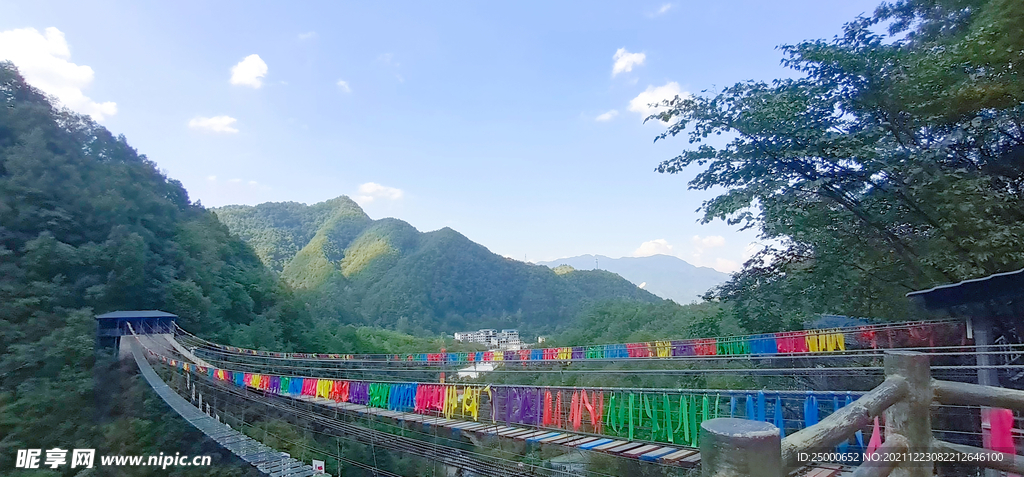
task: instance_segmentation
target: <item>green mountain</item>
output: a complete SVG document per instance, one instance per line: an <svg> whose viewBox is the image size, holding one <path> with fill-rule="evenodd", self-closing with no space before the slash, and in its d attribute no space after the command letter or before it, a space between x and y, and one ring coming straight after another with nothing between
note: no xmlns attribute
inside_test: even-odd
<svg viewBox="0 0 1024 477"><path fill-rule="evenodd" d="M526 334L548 333L560 328L590 304L616 299L653 303L661 300L613 273L602 271L564 270L557 273L548 268L500 257L448 227L423 234L404 221L392 218L371 220L354 201L345 196L309 206L296 203L266 203L255 206L228 206L213 210L231 231L249 243L263 262L280 273L282 278L295 289L315 317L348 323L372 325L412 332L450 332L489 327L517 327Z"/></svg>

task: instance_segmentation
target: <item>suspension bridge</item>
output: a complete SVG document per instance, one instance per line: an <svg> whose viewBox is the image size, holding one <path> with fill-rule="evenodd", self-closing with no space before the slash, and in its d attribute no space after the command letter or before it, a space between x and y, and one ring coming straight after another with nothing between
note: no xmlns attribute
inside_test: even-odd
<svg viewBox="0 0 1024 477"><path fill-rule="evenodd" d="M965 468L1024 473L1024 463L1014 445L1024 404L1024 391L993 386L1003 382L1021 388L1023 344L1005 339L1020 322L1020 301L994 308L992 294L971 294L975 281L916 294L927 307L951 310L946 319L832 328L781 333L506 351L351 355L249 350L206 341L178 327L170 314L159 312L117 312L97 317L100 342L133 357L146 381L175 411L202 432L266 474L274 476L308 476L317 473L306 461L317 460L361 468L373 475L393 475L376 465L376 449L425 458L465 475L608 475L607 466L586 465L597 461L672 475L699 467L705 475L741 475L830 477L840 475L961 475ZM625 387L599 386L600 376L691 376L702 382L736 379L765 383L757 389ZM266 416L279 419L312 436L337 442L337 452L307 446L300 459L276 450L252 437L280 443L287 440L255 425ZM497 383L521 376L572 375L595 386L540 386ZM342 450L342 441L370 447L373 461L349 459ZM446 380L437 377L483 364L489 365L476 379ZM923 454L912 464L867 456ZM1007 328L999 313L1016 317Z"/></svg>

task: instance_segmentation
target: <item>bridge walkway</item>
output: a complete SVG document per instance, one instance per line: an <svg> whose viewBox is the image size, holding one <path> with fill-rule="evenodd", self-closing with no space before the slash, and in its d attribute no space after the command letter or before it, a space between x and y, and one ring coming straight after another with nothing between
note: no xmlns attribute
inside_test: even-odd
<svg viewBox="0 0 1024 477"><path fill-rule="evenodd" d="M206 435L263 473L272 477L308 477L316 474L312 467L291 457L286 453L278 451L255 440L209 416L180 396L159 377L145 358L145 352L136 336L126 336L122 339L130 339L132 354L141 374L154 391L173 409L183 418Z"/></svg>

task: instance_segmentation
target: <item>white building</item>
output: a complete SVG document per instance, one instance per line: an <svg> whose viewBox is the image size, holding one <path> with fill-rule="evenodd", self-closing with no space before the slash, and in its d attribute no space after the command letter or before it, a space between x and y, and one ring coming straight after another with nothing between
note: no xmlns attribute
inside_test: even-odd
<svg viewBox="0 0 1024 477"><path fill-rule="evenodd" d="M522 343L518 331L514 329L508 329L506 330L502 330L497 336L497 346L499 349L512 350L518 350L522 348Z"/></svg>
<svg viewBox="0 0 1024 477"><path fill-rule="evenodd" d="M458 332L454 334L455 340L465 342L482 344L490 349L513 350L518 350L522 348L522 343L517 329L506 329L499 331L492 329L482 329L474 332Z"/></svg>
<svg viewBox="0 0 1024 477"><path fill-rule="evenodd" d="M490 347L492 342L495 342L497 338L497 331L493 329L483 329L473 332L458 332L454 334L455 340L464 342L477 343Z"/></svg>

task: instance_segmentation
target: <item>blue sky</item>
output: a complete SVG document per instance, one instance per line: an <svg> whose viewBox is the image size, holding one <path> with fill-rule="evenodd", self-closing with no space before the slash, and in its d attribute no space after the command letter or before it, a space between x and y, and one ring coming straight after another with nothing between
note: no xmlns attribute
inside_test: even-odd
<svg viewBox="0 0 1024 477"><path fill-rule="evenodd" d="M720 222L700 226L696 209L716 192L689 191L685 184L697 171L681 175L656 174L654 168L688 146L683 137L652 143L664 126L643 123L647 100L717 88L748 79L769 80L794 74L780 66L777 45L837 35L843 23L873 10L878 1L564 2L158 2L0 2L0 59L11 59L31 82L121 135L207 206L284 201L315 203L345 194L356 199L374 219L393 215L424 231L449 226L502 255L534 261L591 253L615 257L663 252L724 271L735 271L758 237Z"/></svg>

